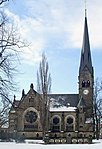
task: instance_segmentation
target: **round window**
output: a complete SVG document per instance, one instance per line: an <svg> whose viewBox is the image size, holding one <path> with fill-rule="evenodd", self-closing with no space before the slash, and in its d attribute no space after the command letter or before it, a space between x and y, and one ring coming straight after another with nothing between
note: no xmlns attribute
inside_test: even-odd
<svg viewBox="0 0 102 149"><path fill-rule="evenodd" d="M36 121L37 119L37 113L33 111L28 111L25 116L26 121L32 123Z"/></svg>
<svg viewBox="0 0 102 149"><path fill-rule="evenodd" d="M67 119L67 123L70 124L74 123L73 122L73 118L69 117Z"/></svg>

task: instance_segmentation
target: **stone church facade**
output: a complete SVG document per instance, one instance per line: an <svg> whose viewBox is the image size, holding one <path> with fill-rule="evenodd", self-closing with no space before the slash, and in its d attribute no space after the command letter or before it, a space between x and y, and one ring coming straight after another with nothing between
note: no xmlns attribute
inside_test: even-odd
<svg viewBox="0 0 102 149"><path fill-rule="evenodd" d="M50 142L58 142L69 143L78 141L79 142L87 142L88 140L87 138L93 137L94 128L93 125L93 91L94 75L91 57L90 45L89 38L87 21L87 17L85 16L84 32L83 37L83 45L82 47L80 63L78 81L79 79L79 94L49 94L48 97L50 101L50 106L48 110L48 123L47 128L46 137L49 141ZM23 89L22 94L21 100L14 100L13 104L9 112L9 132L11 136L23 136L26 138L42 139L43 137L43 125L42 127L43 121L43 101L41 95L36 92L33 85L32 83L29 90L27 94L26 95Z"/></svg>

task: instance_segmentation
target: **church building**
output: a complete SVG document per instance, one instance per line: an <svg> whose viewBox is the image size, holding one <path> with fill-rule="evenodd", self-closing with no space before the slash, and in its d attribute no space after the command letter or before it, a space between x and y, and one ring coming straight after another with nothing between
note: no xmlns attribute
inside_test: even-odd
<svg viewBox="0 0 102 149"><path fill-rule="evenodd" d="M45 137L49 143L86 143L88 142L88 138L92 138L94 134L93 119L93 91L94 77L94 73L92 63L89 38L88 30L87 17L85 13L84 31L83 36L83 43L81 53L79 70L78 81L79 88L78 90L78 94L49 94L48 97L50 101L50 105L48 111L47 128ZM38 93L35 90L33 84L31 84L29 90L27 94L26 95L23 89L22 93L22 97L19 101L15 99L14 100L13 104L9 112L9 132L12 137L16 136L34 139L41 139L44 137L43 128L43 103L42 96Z"/></svg>

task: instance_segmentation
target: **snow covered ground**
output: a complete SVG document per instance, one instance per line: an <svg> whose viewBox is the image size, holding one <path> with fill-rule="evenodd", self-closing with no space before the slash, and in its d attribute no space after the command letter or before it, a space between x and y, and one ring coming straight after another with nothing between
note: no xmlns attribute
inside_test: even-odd
<svg viewBox="0 0 102 149"><path fill-rule="evenodd" d="M36 141L37 142L32 141L28 141L25 143L21 143L9 142L11 143L7 142L0 142L0 149L81 149L79 148L86 149L101 149L102 147L102 140L97 140L99 141L94 141L93 144L60 144L46 145L42 144L40 140L40 142Z"/></svg>

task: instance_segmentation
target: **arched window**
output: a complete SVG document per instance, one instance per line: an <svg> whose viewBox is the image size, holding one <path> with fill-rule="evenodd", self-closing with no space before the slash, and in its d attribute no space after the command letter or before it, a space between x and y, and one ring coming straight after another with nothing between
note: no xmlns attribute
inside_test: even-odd
<svg viewBox="0 0 102 149"><path fill-rule="evenodd" d="M88 79L87 83L87 87L90 87L90 81Z"/></svg>
<svg viewBox="0 0 102 149"><path fill-rule="evenodd" d="M39 129L38 128L38 124L37 120L38 118L38 114L36 110L32 108L27 109L24 113L24 120L23 118L24 122L24 130L27 131L31 131Z"/></svg>
<svg viewBox="0 0 102 149"><path fill-rule="evenodd" d="M68 116L66 120L66 131L69 131L67 132L72 131L74 130L74 122L73 117L69 116Z"/></svg>
<svg viewBox="0 0 102 149"><path fill-rule="evenodd" d="M85 81L83 79L82 83L82 87L85 87Z"/></svg>
<svg viewBox="0 0 102 149"><path fill-rule="evenodd" d="M54 117L53 120L53 124L58 124L59 122L59 118L58 117Z"/></svg>
<svg viewBox="0 0 102 149"><path fill-rule="evenodd" d="M67 120L67 122L69 125L73 123L73 118L72 117L68 117Z"/></svg>
<svg viewBox="0 0 102 149"><path fill-rule="evenodd" d="M59 132L60 130L60 118L57 116L55 116L52 120L52 131L55 132Z"/></svg>

